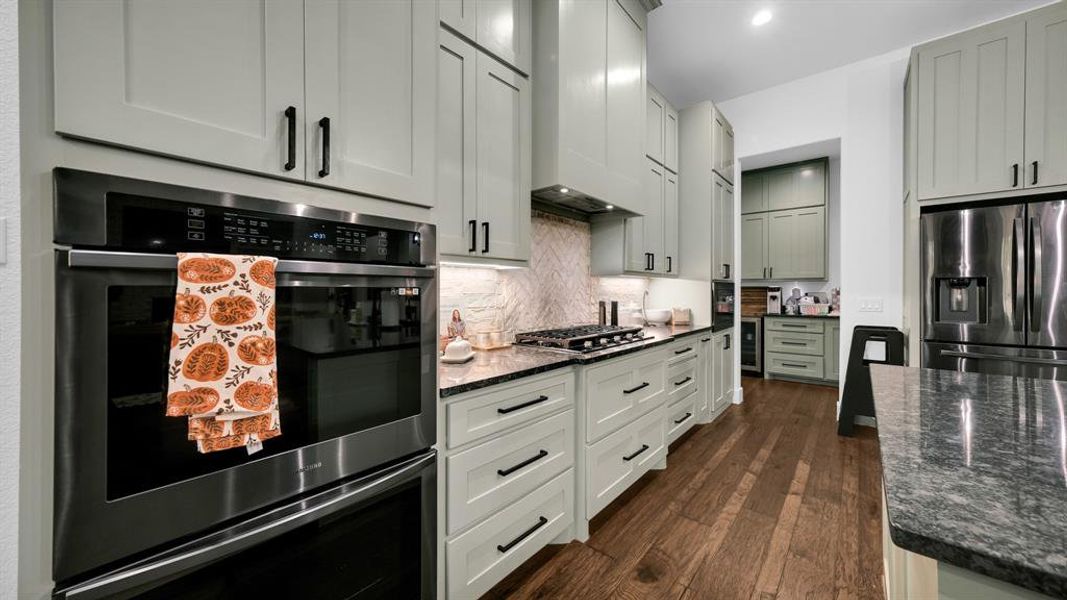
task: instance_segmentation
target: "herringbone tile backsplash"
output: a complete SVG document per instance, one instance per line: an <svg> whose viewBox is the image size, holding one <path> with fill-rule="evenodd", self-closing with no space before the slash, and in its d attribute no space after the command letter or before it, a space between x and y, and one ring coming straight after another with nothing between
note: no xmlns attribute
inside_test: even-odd
<svg viewBox="0 0 1067 600"><path fill-rule="evenodd" d="M440 331L444 334L453 309L459 309L467 325L468 332L503 330L510 333L596 322L598 300L619 300L624 324L632 310L640 306L642 297L649 284L648 278L617 278L595 277L590 274L591 229L588 223L535 211L532 218L530 267L525 269L501 270L447 266L441 268L440 293Z"/></svg>

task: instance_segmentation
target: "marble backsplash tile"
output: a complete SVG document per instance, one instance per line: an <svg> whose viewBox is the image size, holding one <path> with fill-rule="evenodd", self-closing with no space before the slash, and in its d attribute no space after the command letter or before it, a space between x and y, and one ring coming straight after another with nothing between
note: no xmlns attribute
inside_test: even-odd
<svg viewBox="0 0 1067 600"><path fill-rule="evenodd" d="M597 322L598 300L619 300L621 319L625 324L633 309L640 306L642 297L649 284L648 277L593 277L590 272L591 230L587 223L534 210L531 227L531 255L529 268L506 270L445 266L440 271L440 333L445 334L453 309L460 310L469 332L503 329L509 333Z"/></svg>

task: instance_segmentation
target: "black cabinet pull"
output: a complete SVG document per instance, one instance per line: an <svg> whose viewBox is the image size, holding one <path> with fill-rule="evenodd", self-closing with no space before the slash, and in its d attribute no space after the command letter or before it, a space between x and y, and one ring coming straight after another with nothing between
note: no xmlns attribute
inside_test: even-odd
<svg viewBox="0 0 1067 600"><path fill-rule="evenodd" d="M296 108L293 106L288 106L284 112L287 122L287 151L288 159L283 168L287 171L295 169L296 163Z"/></svg>
<svg viewBox="0 0 1067 600"><path fill-rule="evenodd" d="M507 476L514 472L527 466L549 455L548 451L542 449L538 454L511 467L506 469L501 469L497 471L499 476Z"/></svg>
<svg viewBox="0 0 1067 600"><path fill-rule="evenodd" d="M483 244L482 253L489 253L489 222L482 222L483 232Z"/></svg>
<svg viewBox="0 0 1067 600"><path fill-rule="evenodd" d="M651 270L655 270L655 255L654 253L650 253L651 255Z"/></svg>
<svg viewBox="0 0 1067 600"><path fill-rule="evenodd" d="M675 386L680 386L685 384L692 380L692 376L688 376L683 379L679 381L674 383Z"/></svg>
<svg viewBox="0 0 1067 600"><path fill-rule="evenodd" d="M724 347L723 345L724 350L730 348L731 346L731 335L727 333L724 337Z"/></svg>
<svg viewBox="0 0 1067 600"><path fill-rule="evenodd" d="M782 365L787 367L798 368L807 368L807 365L792 363L787 363L783 362Z"/></svg>
<svg viewBox="0 0 1067 600"><path fill-rule="evenodd" d="M643 382L643 383L633 388L623 391L624 394L630 394L636 392L649 386L651 384L648 382Z"/></svg>
<svg viewBox="0 0 1067 600"><path fill-rule="evenodd" d="M1033 172L1032 185L1037 185L1039 180L1038 175L1038 161L1033 161L1032 164Z"/></svg>
<svg viewBox="0 0 1067 600"><path fill-rule="evenodd" d="M548 523L548 519L543 516L540 516L537 523L510 542L506 544L497 546L498 551L502 553L506 553L513 547L531 535L546 524Z"/></svg>
<svg viewBox="0 0 1067 600"><path fill-rule="evenodd" d="M669 273L672 272L672 259L671 255L666 257L667 263L667 267L666 271Z"/></svg>
<svg viewBox="0 0 1067 600"><path fill-rule="evenodd" d="M729 264L724 263L723 265L724 269L724 279L731 279L731 265Z"/></svg>
<svg viewBox="0 0 1067 600"><path fill-rule="evenodd" d="M469 252L475 252L477 249L477 220L471 220L467 223L469 223L471 239L470 243Z"/></svg>
<svg viewBox="0 0 1067 600"><path fill-rule="evenodd" d="M806 325L802 324L782 323L780 323L780 326L784 327L793 328L806 328Z"/></svg>
<svg viewBox="0 0 1067 600"><path fill-rule="evenodd" d="M547 401L550 397L542 395L534 399L506 408L498 408L497 411L500 414L507 414L521 409Z"/></svg>
<svg viewBox="0 0 1067 600"><path fill-rule="evenodd" d="M710 337L708 338L702 338L701 341L704 342L708 342L712 339Z"/></svg>
<svg viewBox="0 0 1067 600"><path fill-rule="evenodd" d="M645 268L646 270L650 270L652 269L651 262L651 253L646 252L645 254L646 258L646 264Z"/></svg>
<svg viewBox="0 0 1067 600"><path fill-rule="evenodd" d="M643 444L641 448L632 454L623 457L623 460L628 462L632 460L641 454L649 449L649 447L647 444Z"/></svg>
<svg viewBox="0 0 1067 600"><path fill-rule="evenodd" d="M683 354L687 352L692 351L693 347L688 347L681 349L674 352L675 355L678 355Z"/></svg>
<svg viewBox="0 0 1067 600"><path fill-rule="evenodd" d="M675 420L674 421L675 424L679 424L685 421L691 417L693 413L687 412L682 418Z"/></svg>
<svg viewBox="0 0 1067 600"><path fill-rule="evenodd" d="M808 343L802 342L798 342L785 340L781 340L779 343L783 345L802 346L806 346L807 344Z"/></svg>
<svg viewBox="0 0 1067 600"><path fill-rule="evenodd" d="M330 118L324 117L319 120L320 127L322 130L322 167L318 173L319 177L327 177L330 173Z"/></svg>
<svg viewBox="0 0 1067 600"><path fill-rule="evenodd" d="M1017 187L1019 183L1019 165L1020 164L1016 163L1012 165L1013 176L1013 180L1012 187Z"/></svg>

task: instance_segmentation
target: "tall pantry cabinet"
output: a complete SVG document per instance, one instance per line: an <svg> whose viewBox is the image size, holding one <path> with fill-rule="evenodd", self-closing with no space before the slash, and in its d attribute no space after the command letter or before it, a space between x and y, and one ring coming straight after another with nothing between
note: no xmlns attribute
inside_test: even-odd
<svg viewBox="0 0 1067 600"><path fill-rule="evenodd" d="M425 206L434 205L434 140L436 5L422 0L341 3L325 0L298 2L141 2L56 0L54 4L55 124L57 133L204 163L325 186Z"/></svg>
<svg viewBox="0 0 1067 600"><path fill-rule="evenodd" d="M712 102L703 102L679 111L679 165L680 187L680 247L685 249L681 269L681 276L692 279L719 280L732 280L735 276L734 226L737 210L734 194L733 177L734 154L732 125Z"/></svg>

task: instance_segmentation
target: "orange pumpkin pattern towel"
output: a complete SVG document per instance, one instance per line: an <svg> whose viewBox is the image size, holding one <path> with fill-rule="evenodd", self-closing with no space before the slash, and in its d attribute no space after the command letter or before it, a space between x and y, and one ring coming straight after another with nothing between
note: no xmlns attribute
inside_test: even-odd
<svg viewBox="0 0 1067 600"><path fill-rule="evenodd" d="M246 446L250 453L260 449L262 441L280 435L277 385L275 328L275 270L277 259L273 257L178 253L178 278L168 371L167 415L188 418L188 438L196 442L199 451L203 453Z"/></svg>

